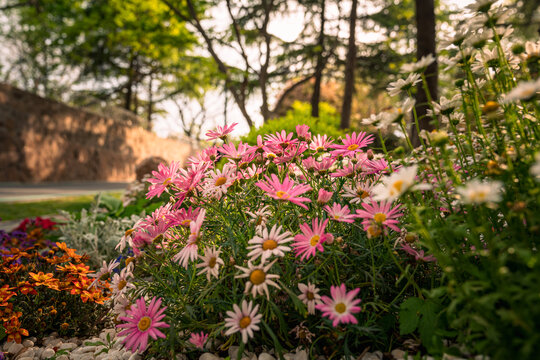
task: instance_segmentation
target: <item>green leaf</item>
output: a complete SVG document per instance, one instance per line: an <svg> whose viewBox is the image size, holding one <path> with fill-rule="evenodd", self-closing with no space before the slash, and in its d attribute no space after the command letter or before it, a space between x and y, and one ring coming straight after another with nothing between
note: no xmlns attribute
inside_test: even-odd
<svg viewBox="0 0 540 360"><path fill-rule="evenodd" d="M417 328L419 320L420 315L420 311L424 302L418 298L414 297L406 300L402 303L400 310L400 335L405 335L413 332Z"/></svg>

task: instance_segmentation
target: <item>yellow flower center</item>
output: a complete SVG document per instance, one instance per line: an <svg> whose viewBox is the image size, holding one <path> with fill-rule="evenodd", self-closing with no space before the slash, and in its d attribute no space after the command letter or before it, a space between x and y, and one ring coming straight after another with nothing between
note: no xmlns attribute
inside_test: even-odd
<svg viewBox="0 0 540 360"><path fill-rule="evenodd" d="M226 177L222 176L218 178L215 181L215 186L220 186L226 183L227 180Z"/></svg>
<svg viewBox="0 0 540 360"><path fill-rule="evenodd" d="M271 239L267 239L269 240L265 240L262 245L263 250L271 250L275 249L278 245L278 244L275 240Z"/></svg>
<svg viewBox="0 0 540 360"><path fill-rule="evenodd" d="M403 184L404 186L404 181L402 180L396 180L392 185L390 190L390 194L393 195L397 194L402 192Z"/></svg>
<svg viewBox="0 0 540 360"><path fill-rule="evenodd" d="M313 300L315 299L315 295L312 293L314 292L308 291L306 293L306 298L309 300Z"/></svg>
<svg viewBox="0 0 540 360"><path fill-rule="evenodd" d="M167 186L170 184L172 179L170 177L166 179L165 179L162 184L162 185Z"/></svg>
<svg viewBox="0 0 540 360"><path fill-rule="evenodd" d="M335 215L334 214L333 219L337 220L341 217L339 215Z"/></svg>
<svg viewBox="0 0 540 360"><path fill-rule="evenodd" d="M378 224L382 224L387 218L386 214L382 213L379 212L374 215L374 219Z"/></svg>
<svg viewBox="0 0 540 360"><path fill-rule="evenodd" d="M318 235L314 235L310 240L310 244L313 248L315 246L319 243L320 239L320 236Z"/></svg>
<svg viewBox="0 0 540 360"><path fill-rule="evenodd" d="M281 199L288 199L290 195L286 192L282 191L277 191L276 194L277 197Z"/></svg>
<svg viewBox="0 0 540 360"><path fill-rule="evenodd" d="M122 290L127 285L127 281L125 280L120 280L118 283L118 290Z"/></svg>
<svg viewBox="0 0 540 360"><path fill-rule="evenodd" d="M265 282L266 275L264 271L260 269L255 269L257 270L252 271L250 275L250 281L255 285L259 285Z"/></svg>
<svg viewBox="0 0 540 360"><path fill-rule="evenodd" d="M483 191L478 191L477 193L473 193L470 198L471 198L472 201L477 202L485 201L486 197L487 197L487 193Z"/></svg>
<svg viewBox="0 0 540 360"><path fill-rule="evenodd" d="M346 310L346 305L340 302L341 303L336 304L335 307L336 312L340 313L341 314L345 312Z"/></svg>
<svg viewBox="0 0 540 360"><path fill-rule="evenodd" d="M325 148L321 146L320 146L316 148L316 152L321 152L325 150Z"/></svg>
<svg viewBox="0 0 540 360"><path fill-rule="evenodd" d="M135 230L136 229L128 229L125 233L125 235L126 237L131 235Z"/></svg>
<svg viewBox="0 0 540 360"><path fill-rule="evenodd" d="M183 226L189 226L189 224L190 224L192 220L190 219L186 219L182 221L181 224Z"/></svg>
<svg viewBox="0 0 540 360"><path fill-rule="evenodd" d="M366 191L362 189L358 189L357 192L357 196L362 199L363 199L369 196L369 192Z"/></svg>
<svg viewBox="0 0 540 360"><path fill-rule="evenodd" d="M209 259L208 265L210 268L214 268L216 264L217 260L217 258L215 257L213 257Z"/></svg>
<svg viewBox="0 0 540 360"><path fill-rule="evenodd" d="M152 322L151 318L147 316L143 316L139 321L137 326L139 330L140 331L144 332L145 331L151 326Z"/></svg>
<svg viewBox="0 0 540 360"><path fill-rule="evenodd" d="M357 150L355 149L359 148L359 145L357 144L352 144L348 146L347 149L347 150L352 151Z"/></svg>
<svg viewBox="0 0 540 360"><path fill-rule="evenodd" d="M239 324L240 328L244 329L248 327L251 323L251 318L249 316L245 316L240 320Z"/></svg>

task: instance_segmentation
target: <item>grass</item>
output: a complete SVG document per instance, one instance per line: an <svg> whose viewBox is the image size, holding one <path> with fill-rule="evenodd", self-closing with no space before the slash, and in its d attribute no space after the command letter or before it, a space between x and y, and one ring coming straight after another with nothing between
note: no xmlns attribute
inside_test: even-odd
<svg viewBox="0 0 540 360"><path fill-rule="evenodd" d="M22 202L0 203L0 218L5 221L12 220L23 219L29 217L57 214L61 209L70 212L78 212L84 209L88 209L94 200L95 195L81 195L83 196L64 197L53 199L31 202ZM106 194L117 198L121 198L122 194L121 192L113 192Z"/></svg>

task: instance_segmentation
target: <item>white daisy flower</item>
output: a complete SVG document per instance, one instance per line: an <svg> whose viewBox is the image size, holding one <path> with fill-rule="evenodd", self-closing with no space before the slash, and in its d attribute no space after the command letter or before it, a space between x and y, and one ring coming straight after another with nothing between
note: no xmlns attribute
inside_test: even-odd
<svg viewBox="0 0 540 360"><path fill-rule="evenodd" d="M473 179L463 186L457 188L459 198L462 203L469 204L496 203L501 201L501 192L503 188L502 182L498 181L481 181L477 179Z"/></svg>
<svg viewBox="0 0 540 360"><path fill-rule="evenodd" d="M268 210L269 205L267 205L253 212L247 211L245 212L252 218L251 222L256 226L256 230L263 229L266 225L267 220L268 222L268 217L272 215L271 211Z"/></svg>
<svg viewBox="0 0 540 360"><path fill-rule="evenodd" d="M247 278L249 279L246 284L245 293L249 293L251 288L251 295L255 297L264 293L269 300L268 285L271 285L279 289L280 289L279 285L271 279L278 279L280 275L273 274L269 274L268 271L273 265L277 260L277 259L265 266L263 262L259 265L254 265L248 260L248 268L241 267L237 265L235 267L243 272L242 274L235 276L235 278Z"/></svg>
<svg viewBox="0 0 540 360"><path fill-rule="evenodd" d="M399 95L402 91L406 91L410 89L414 86L421 81L421 76L416 73L412 73L405 79L399 79L396 81L389 83L387 90L390 96L394 96Z"/></svg>
<svg viewBox="0 0 540 360"><path fill-rule="evenodd" d="M355 204L359 204L364 202L368 202L371 194L371 190L372 186L369 181L365 183L358 183L354 186L344 185L341 195L346 198L351 198L350 203Z"/></svg>
<svg viewBox="0 0 540 360"><path fill-rule="evenodd" d="M228 163L223 166L223 170L216 169L209 172L209 178L205 182L203 186L203 195L212 197L218 199L222 198L222 195L227 193L227 189L233 184L236 179L236 170L234 165Z"/></svg>
<svg viewBox="0 0 540 360"><path fill-rule="evenodd" d="M315 306L321 303L321 297L319 294L320 289L315 287L315 285L308 282L308 284L299 283L298 288L301 293L298 297L308 308L308 314L315 314Z"/></svg>
<svg viewBox="0 0 540 360"><path fill-rule="evenodd" d="M252 301L243 300L240 308L237 304L233 304L233 311L227 311L228 316L225 320L225 327L229 328L225 333L225 335L230 335L239 332L241 333L243 343L247 343L248 339L254 336L254 332L260 329L258 325L263 315L258 314L259 305L258 304L253 307Z"/></svg>
<svg viewBox="0 0 540 360"><path fill-rule="evenodd" d="M118 296L125 293L129 288L134 288L133 284L129 282L128 278L132 276L133 263L129 263L128 266L121 270L120 274L114 274L112 278L111 284L113 296Z"/></svg>
<svg viewBox="0 0 540 360"><path fill-rule="evenodd" d="M288 231L282 233L282 226L277 226L277 224L272 227L269 233L266 227L260 231L259 230L257 235L247 242L252 245L247 247L247 249L252 251L247 254L252 262L260 256L261 258L261 263L263 263L272 255L283 257L285 252L292 250L288 246L282 245L293 240L292 233Z"/></svg>
<svg viewBox="0 0 540 360"><path fill-rule="evenodd" d="M524 81L520 82L517 86L504 96L504 99L500 102L505 103L510 103L519 100L529 100L533 98L540 90L540 79L535 81Z"/></svg>
<svg viewBox="0 0 540 360"><path fill-rule="evenodd" d="M109 263L108 265L106 261L103 261L103 264L99 271L93 274L89 274L88 277L95 277L95 279L89 287L90 288L95 287L93 286L100 287L101 287L101 281L104 281L110 278L111 275L113 270L120 265L120 262L116 261L116 259L112 259Z"/></svg>
<svg viewBox="0 0 540 360"><path fill-rule="evenodd" d="M402 73L422 73L429 66L436 61L436 58L431 53L427 55L422 57L421 59L414 63L409 63L402 65L401 70Z"/></svg>
<svg viewBox="0 0 540 360"><path fill-rule="evenodd" d="M403 167L397 171L389 175L382 178L382 182L373 187L372 192L374 201L393 201L404 193L410 188L417 190L426 190L431 189L431 185L427 184L419 184L412 186L416 183L415 179L418 169L417 164L409 167Z"/></svg>
<svg viewBox="0 0 540 360"><path fill-rule="evenodd" d="M218 278L219 272L219 265L224 266L224 261L218 256L221 254L221 250L216 250L215 247L210 248L206 247L204 251L204 256L199 255L199 257L203 262L196 265L196 268L203 268L196 274L199 275L206 273L207 280L210 281L212 276Z"/></svg>

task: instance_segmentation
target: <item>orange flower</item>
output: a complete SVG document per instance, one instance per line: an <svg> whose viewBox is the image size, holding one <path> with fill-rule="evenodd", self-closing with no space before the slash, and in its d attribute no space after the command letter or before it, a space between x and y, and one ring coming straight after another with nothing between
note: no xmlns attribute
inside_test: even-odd
<svg viewBox="0 0 540 360"><path fill-rule="evenodd" d="M72 263L68 263L70 264L64 266L58 265L56 269L63 272L67 272L71 274L78 275L85 275L88 273L95 272L88 269L90 269L90 268L81 263L82 264L73 265Z"/></svg>
<svg viewBox="0 0 540 360"><path fill-rule="evenodd" d="M8 323L4 323L4 327L7 335L8 335L7 340L8 342L13 341L17 343L21 343L22 340L21 335L24 336L28 336L29 334L27 330L22 328L20 328L20 323L18 318L14 316L10 319Z"/></svg>
<svg viewBox="0 0 540 360"><path fill-rule="evenodd" d="M0 271L6 274L13 274L25 269L25 266L21 264L11 264L10 266L6 268L5 267Z"/></svg>
<svg viewBox="0 0 540 360"><path fill-rule="evenodd" d="M71 258L67 255L60 256L62 257L55 256L51 258L45 258L45 259L48 263L53 265L63 263L69 260Z"/></svg>
<svg viewBox="0 0 540 360"><path fill-rule="evenodd" d="M80 260L82 256L76 254L76 251L77 250L68 248L66 244L61 242L56 242L56 244L60 250L64 251L68 256L78 261Z"/></svg>
<svg viewBox="0 0 540 360"><path fill-rule="evenodd" d="M36 296L37 292L33 286L32 284L27 281L23 282L19 282L18 286L18 290L23 294L29 294L29 293Z"/></svg>
<svg viewBox="0 0 540 360"><path fill-rule="evenodd" d="M13 309L13 304L10 303L6 306L2 308L4 309L0 309L0 319L4 321L5 322L9 321L12 317L14 317L18 318L22 316L22 312L14 312Z"/></svg>
<svg viewBox="0 0 540 360"><path fill-rule="evenodd" d="M30 272L29 273L30 277L35 281L35 285L38 286L42 285L54 290L59 290L58 288L58 284L59 280L54 278L52 273L43 274L45 273L41 272L37 274Z"/></svg>
<svg viewBox="0 0 540 360"><path fill-rule="evenodd" d="M0 306L7 306L7 301L12 297L17 295L15 292L11 291L13 288L8 285L5 285L0 288Z"/></svg>

